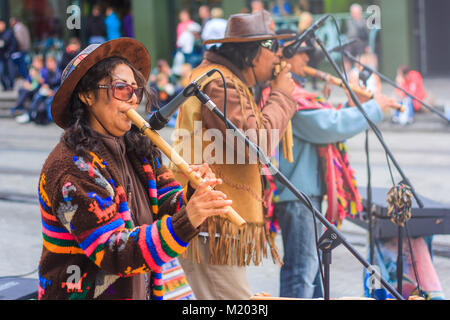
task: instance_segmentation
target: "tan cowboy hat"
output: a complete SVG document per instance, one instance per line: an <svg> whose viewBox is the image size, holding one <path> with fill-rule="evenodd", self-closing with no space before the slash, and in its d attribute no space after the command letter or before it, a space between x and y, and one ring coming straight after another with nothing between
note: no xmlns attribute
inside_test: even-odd
<svg viewBox="0 0 450 320"><path fill-rule="evenodd" d="M147 81L150 75L151 61L149 53L143 44L136 40L131 38L120 38L108 41L102 44L96 44L90 45L83 50L67 65L62 74L61 80L61 84L54 97L51 106L51 114L54 122L60 127L64 129L67 127L70 117L66 111L70 98L78 83L81 79L88 71L92 67L101 60L112 57L118 57L126 59L132 65L141 72Z"/></svg>
<svg viewBox="0 0 450 320"><path fill-rule="evenodd" d="M275 25L271 15L268 11L264 10L256 13L248 14L236 14L229 17L225 34L225 37L221 39L209 39L202 44L226 43L237 42L252 42L273 39L284 39L294 36L291 34L275 35Z"/></svg>

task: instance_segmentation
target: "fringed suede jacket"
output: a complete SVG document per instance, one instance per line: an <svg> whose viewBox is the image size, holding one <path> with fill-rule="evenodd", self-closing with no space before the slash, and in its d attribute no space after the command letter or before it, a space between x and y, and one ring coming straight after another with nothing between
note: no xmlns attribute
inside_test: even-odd
<svg viewBox="0 0 450 320"><path fill-rule="evenodd" d="M39 183L39 197L42 221L43 249L39 267L39 299L162 299L163 293L161 266L184 252L189 242L199 232L189 221L184 206L194 190L190 188L182 189L170 170L160 164L160 159L139 159L134 153L128 152L124 138L100 137L99 151L88 156L78 156L61 141L53 150L44 164Z"/></svg>
<svg viewBox="0 0 450 320"><path fill-rule="evenodd" d="M209 239L209 263L213 264L245 266L251 263L258 265L267 254L267 243L275 260L279 260L273 240L269 235L264 215L266 204L263 192L264 185L261 166L244 145L240 145L232 135L228 135L224 122L196 99L189 99L179 110L175 131L174 147L188 163L195 164L206 162L217 177L223 179L223 183L215 188L225 193L229 199L233 200L233 208L247 222L245 226L238 228L222 217L210 217L202 226L202 233L207 232ZM246 84L241 71L228 60L216 53L208 51L201 65L194 69L190 76L192 80L214 68L220 71L224 76L227 92L221 76L217 72L202 84L202 90L218 107L223 113L225 97L227 98L227 118L265 152L270 155L284 133L288 121L296 111L296 101L282 90L276 89L271 91L267 102L261 110L257 106L251 89ZM187 257L197 260L197 244L194 240L186 253ZM173 170L177 181L186 180L174 167ZM213 137L215 143L211 143Z"/></svg>

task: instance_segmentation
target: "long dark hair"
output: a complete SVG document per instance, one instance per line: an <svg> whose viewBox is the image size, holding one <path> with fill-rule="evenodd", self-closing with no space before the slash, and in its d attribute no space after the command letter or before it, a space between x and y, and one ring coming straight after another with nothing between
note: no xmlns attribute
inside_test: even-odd
<svg viewBox="0 0 450 320"><path fill-rule="evenodd" d="M261 50L261 48L258 42L244 42L242 43L223 43L220 47L214 46L210 50L222 56L228 60L239 69L242 70L247 67L253 67L253 61Z"/></svg>
<svg viewBox="0 0 450 320"><path fill-rule="evenodd" d="M150 112L152 106L157 105L157 97L154 91L148 89L146 81L141 72L139 71L126 60L119 57L112 57L101 61L94 65L81 79L73 92L66 110L66 115L70 120L66 129L62 137L62 141L79 155L86 155L90 152L98 152L98 139L94 138L94 133L88 122L89 116L87 107L78 96L82 93L93 91L96 100L98 97L98 91L91 89L97 87L98 83L103 79L110 79L112 82L112 73L117 65L124 64L130 67L134 74L137 85L145 88L144 92L146 103L146 111ZM141 134L137 128L133 125L131 130L126 133L124 137L127 145L128 151L133 152L140 158L144 157L150 160L160 158L161 154L149 139Z"/></svg>

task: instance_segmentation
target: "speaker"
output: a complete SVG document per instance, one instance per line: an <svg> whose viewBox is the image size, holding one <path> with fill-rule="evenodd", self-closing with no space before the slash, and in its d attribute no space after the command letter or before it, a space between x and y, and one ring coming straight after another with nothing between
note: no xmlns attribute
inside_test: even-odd
<svg viewBox="0 0 450 320"><path fill-rule="evenodd" d="M424 204L424 208L419 208L414 198L412 200L412 205L411 218L407 223L409 235L413 237L420 237L438 234L442 235L446 234L450 234L450 206L442 204L428 198L418 195ZM391 221L387 214L387 195L390 189L382 188L372 188L372 195L373 213L374 217L372 227L374 238L381 239L394 237L398 237L398 226ZM367 193L366 188L360 187L359 191L363 199L364 208L364 212L359 214L354 218L347 218L347 220L356 224L368 230L368 224L366 202L366 197Z"/></svg>

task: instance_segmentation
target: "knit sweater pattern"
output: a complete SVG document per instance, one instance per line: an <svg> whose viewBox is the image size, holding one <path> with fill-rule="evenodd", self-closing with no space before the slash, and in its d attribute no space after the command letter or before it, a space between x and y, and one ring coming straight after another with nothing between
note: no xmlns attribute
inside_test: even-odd
<svg viewBox="0 0 450 320"><path fill-rule="evenodd" d="M60 142L51 153L45 163L41 172L38 190L42 222L43 249L39 266L39 282L38 299L130 299L132 295L132 276L144 273L149 275L149 288L148 297L152 299L163 299L162 266L175 258L185 251L189 242L199 231L190 224L185 210L188 194L174 178L172 172L164 166L160 165L160 159L149 161L130 154L130 160L147 190L148 194L153 223L148 225L135 226L128 204L125 188L117 183L117 165L104 148L96 153L90 152L89 156L79 156Z"/></svg>

